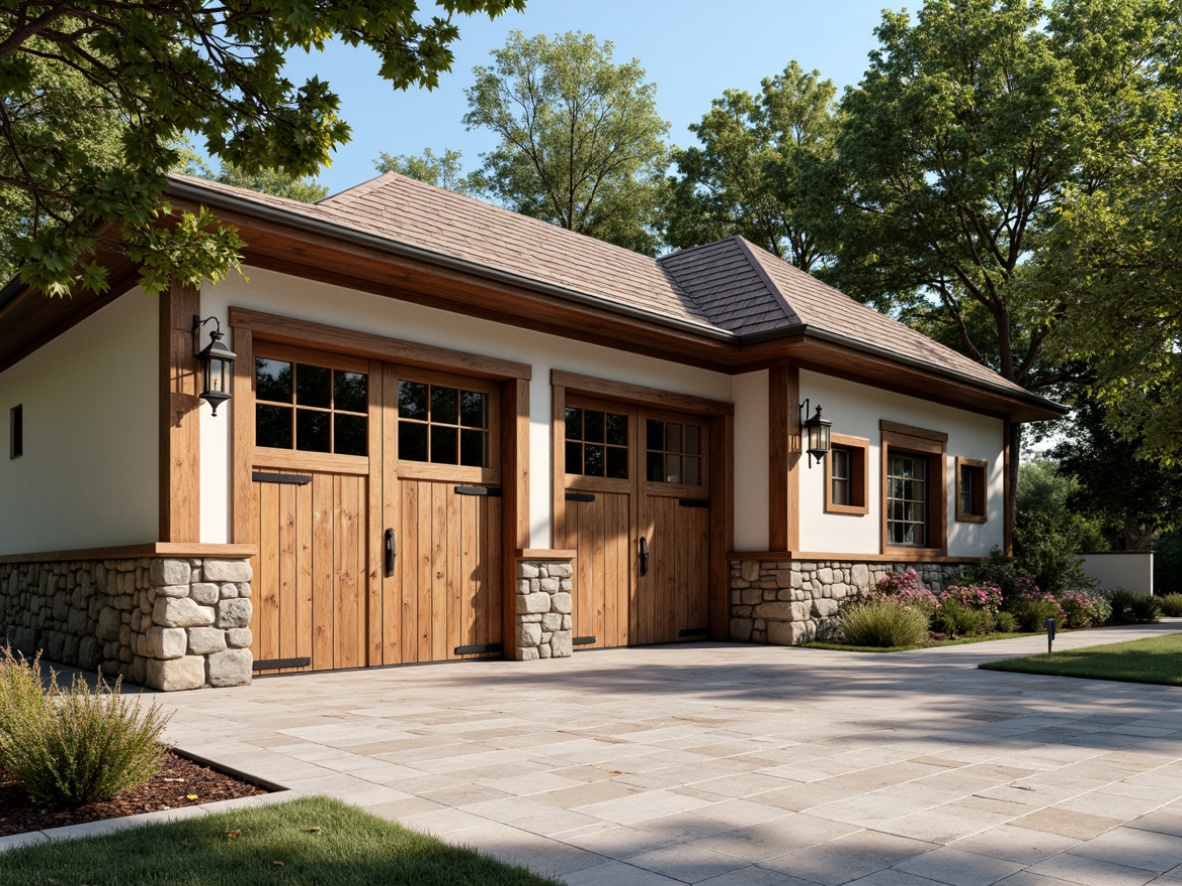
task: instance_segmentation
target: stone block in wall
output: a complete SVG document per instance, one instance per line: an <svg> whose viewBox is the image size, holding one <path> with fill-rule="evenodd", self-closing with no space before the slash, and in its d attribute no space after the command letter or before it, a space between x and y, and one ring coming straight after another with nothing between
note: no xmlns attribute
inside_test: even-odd
<svg viewBox="0 0 1182 886"><path fill-rule="evenodd" d="M119 634L122 621L119 611L113 607L104 607L99 614L95 634L99 640L110 641L119 639Z"/></svg>
<svg viewBox="0 0 1182 886"><path fill-rule="evenodd" d="M571 593L567 592L561 592L553 595L553 607L554 611L565 614L572 612L573 606L573 598Z"/></svg>
<svg viewBox="0 0 1182 886"><path fill-rule="evenodd" d="M206 559L203 566L203 579L208 582L250 582L253 577L249 561L245 560L220 560Z"/></svg>
<svg viewBox="0 0 1182 886"><path fill-rule="evenodd" d="M151 561L151 566L149 570L149 582L155 586L186 586L190 583L191 567L188 560L174 559L156 559Z"/></svg>
<svg viewBox="0 0 1182 886"><path fill-rule="evenodd" d="M229 598L219 602L217 606L217 626L222 629L241 628L249 626L252 615L252 604L248 598Z"/></svg>
<svg viewBox="0 0 1182 886"><path fill-rule="evenodd" d="M152 688L164 691L180 691L202 688L206 682L206 659L201 656L185 656L179 659L165 660L149 659L146 664L145 675L145 682Z"/></svg>
<svg viewBox="0 0 1182 886"><path fill-rule="evenodd" d="M518 614L535 613L542 613L549 612L551 607L551 595L543 592L523 594L518 594L516 606Z"/></svg>
<svg viewBox="0 0 1182 886"><path fill-rule="evenodd" d="M196 627L188 629L188 653L195 655L210 655L224 650L227 646L226 631L216 627Z"/></svg>
<svg viewBox="0 0 1182 886"><path fill-rule="evenodd" d="M211 607L202 606L190 598L163 597L157 599L153 613L153 619L156 625L171 627L195 627L212 625L216 617L215 610Z"/></svg>
<svg viewBox="0 0 1182 886"><path fill-rule="evenodd" d="M250 628L237 628L225 630L225 636L227 645L233 648L248 648L252 642L252 634Z"/></svg>
<svg viewBox="0 0 1182 886"><path fill-rule="evenodd" d="M251 681L253 659L249 649L233 648L217 652L208 656L207 660L209 684L214 687L226 687L248 685Z"/></svg>
<svg viewBox="0 0 1182 886"><path fill-rule="evenodd" d="M201 605L213 605L220 599L220 590L218 585L206 582L190 584L188 596Z"/></svg>
<svg viewBox="0 0 1182 886"><path fill-rule="evenodd" d="M518 560L516 572L515 633L517 660L522 661L568 657L572 654L573 642L570 631L571 593L571 566L568 560Z"/></svg>

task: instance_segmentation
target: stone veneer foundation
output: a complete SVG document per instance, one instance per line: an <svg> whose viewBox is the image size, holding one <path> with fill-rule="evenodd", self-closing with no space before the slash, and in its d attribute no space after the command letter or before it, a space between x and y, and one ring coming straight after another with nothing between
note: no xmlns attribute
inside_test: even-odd
<svg viewBox="0 0 1182 886"><path fill-rule="evenodd" d="M959 575L964 565L948 563L883 563L879 562L734 559L730 565L730 636L733 641L793 645L834 636L837 630L836 614L841 603L848 598L868 593L883 576L913 568L925 586L937 592Z"/></svg>
<svg viewBox="0 0 1182 886"><path fill-rule="evenodd" d="M247 559L177 558L152 558L0 564L0 631L7 645L28 655L40 651L48 660L121 677L139 684L166 691L250 684L252 670L251 637L251 566Z"/></svg>
<svg viewBox="0 0 1182 886"><path fill-rule="evenodd" d="M516 590L516 660L522 661L572 656L572 565L569 559L535 559L518 559Z"/></svg>

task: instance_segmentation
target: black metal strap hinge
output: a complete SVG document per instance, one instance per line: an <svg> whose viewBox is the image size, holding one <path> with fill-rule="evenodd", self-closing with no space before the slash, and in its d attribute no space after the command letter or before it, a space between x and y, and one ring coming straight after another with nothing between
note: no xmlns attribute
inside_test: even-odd
<svg viewBox="0 0 1182 886"><path fill-rule="evenodd" d="M256 471L252 473L252 481L257 482L294 485L301 486L306 485L312 482L313 477L309 475L285 474Z"/></svg>

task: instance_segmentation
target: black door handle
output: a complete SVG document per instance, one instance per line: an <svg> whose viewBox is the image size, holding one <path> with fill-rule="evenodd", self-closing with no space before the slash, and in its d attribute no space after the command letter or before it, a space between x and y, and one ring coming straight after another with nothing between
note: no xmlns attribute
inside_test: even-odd
<svg viewBox="0 0 1182 886"><path fill-rule="evenodd" d="M385 533L385 577L392 577L394 574L396 551L396 546L395 533L393 528L386 528Z"/></svg>
<svg viewBox="0 0 1182 886"><path fill-rule="evenodd" d="M646 537L641 537L639 541L640 557L640 576L646 576L648 572L649 562L649 549Z"/></svg>

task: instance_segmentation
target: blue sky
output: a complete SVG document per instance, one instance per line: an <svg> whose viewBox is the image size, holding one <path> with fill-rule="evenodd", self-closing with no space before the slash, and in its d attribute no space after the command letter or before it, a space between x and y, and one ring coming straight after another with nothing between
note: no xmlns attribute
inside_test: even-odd
<svg viewBox="0 0 1182 886"><path fill-rule="evenodd" d="M841 88L859 82L876 41L873 32L884 8L901 9L903 4L878 0L733 0L729 3L714 0L527 0L527 10L496 19L460 19L461 40L454 46L455 64L436 90L396 91L378 76L376 57L367 51L332 45L323 53L291 55L287 75L297 83L315 74L329 81L342 100L341 116L353 127L353 141L339 148L331 166L319 178L335 192L376 175L373 162L382 151L392 154L420 153L425 147L461 149L466 172L480 166L479 154L493 147L491 135L480 131L466 132L461 120L467 108L464 90L473 83L472 67L489 62L491 51L504 45L509 31L517 29L528 35L580 30L614 43L616 60L638 59L657 88L658 109L671 124L670 142L682 146L694 142L686 127L700 118L727 87L758 91L761 79L779 72L794 58L807 70L817 69ZM914 10L922 4L912 1L908 8Z"/></svg>

